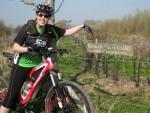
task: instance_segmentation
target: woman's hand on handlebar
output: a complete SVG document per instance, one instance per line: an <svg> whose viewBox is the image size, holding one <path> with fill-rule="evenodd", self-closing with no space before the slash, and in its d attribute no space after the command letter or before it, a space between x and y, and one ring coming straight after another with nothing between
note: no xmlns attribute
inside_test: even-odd
<svg viewBox="0 0 150 113"><path fill-rule="evenodd" d="M27 51L29 52L33 52L33 48L31 47L27 47Z"/></svg>
<svg viewBox="0 0 150 113"><path fill-rule="evenodd" d="M27 47L27 52L32 55L38 55L40 50L38 50L38 51L34 49L31 47Z"/></svg>

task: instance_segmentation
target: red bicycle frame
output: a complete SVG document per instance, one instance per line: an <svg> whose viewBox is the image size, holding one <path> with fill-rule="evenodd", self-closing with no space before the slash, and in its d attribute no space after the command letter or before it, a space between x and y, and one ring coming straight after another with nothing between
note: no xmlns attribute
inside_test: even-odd
<svg viewBox="0 0 150 113"><path fill-rule="evenodd" d="M53 69L54 69L54 64L52 62L51 58L47 58L43 61L44 62L35 67L29 72L28 77L29 78L31 78L34 74L36 72L41 69L42 69L42 70L38 76L38 77L34 82L32 86L29 90L29 91L23 99L21 96L21 92L19 96L19 101L22 106L25 106L31 98L34 93L35 89L36 91L37 86L41 80L46 74L47 72Z"/></svg>
<svg viewBox="0 0 150 113"><path fill-rule="evenodd" d="M55 77L53 76L55 71L55 75L56 73L59 81L60 80L62 79L59 72L57 71L56 70L53 61L52 63L51 55L54 53L58 53L67 52L67 50L63 49L58 49L48 48L46 49L41 51L41 53L43 61L42 63L30 70L29 74L27 75L27 79L24 83L21 90L18 98L19 100L19 102L21 106L25 106L29 101L33 95L36 90L37 90L38 86L39 85L41 80L47 75L48 72L50 77L51 78L52 86L53 87L57 86L56 85ZM3 89L0 93L0 97L1 97L0 99L2 99L6 96L7 90L7 88L5 88L3 92ZM25 84L29 82L29 81L33 83L32 84L30 88L29 88L27 92L24 88ZM35 78L34 77L35 73L40 70L40 74L37 75L39 76ZM9 58L13 56L9 54L5 54L5 56ZM23 95L23 90L25 93L25 95ZM34 81L33 78L35 79ZM12 59L11 60L12 62Z"/></svg>

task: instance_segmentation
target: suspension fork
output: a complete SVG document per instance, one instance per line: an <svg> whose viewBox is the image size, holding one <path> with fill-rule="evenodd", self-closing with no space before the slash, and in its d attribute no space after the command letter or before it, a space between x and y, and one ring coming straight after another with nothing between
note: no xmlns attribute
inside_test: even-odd
<svg viewBox="0 0 150 113"><path fill-rule="evenodd" d="M61 73L60 72L50 71L50 77L52 82L52 86L55 87L57 87L55 86L59 83L58 82L62 80Z"/></svg>
<svg viewBox="0 0 150 113"><path fill-rule="evenodd" d="M58 91L57 86L60 80L61 82L62 78L61 76L62 76L60 72L56 71L52 72L50 72L50 76L52 83L52 87L53 85L56 96L57 102L60 109L63 109L63 99L65 98L61 98L62 95L66 98L66 94L65 89L62 89L61 93L59 93L59 89ZM66 99L66 100L67 100L68 99Z"/></svg>
<svg viewBox="0 0 150 113"><path fill-rule="evenodd" d="M52 87L54 87L54 90L56 94L57 104L58 102L59 108L63 109L61 108L63 108L61 97L60 99L57 89L57 86L58 82L62 80L61 75L59 72L54 71L50 71L50 76L52 84Z"/></svg>

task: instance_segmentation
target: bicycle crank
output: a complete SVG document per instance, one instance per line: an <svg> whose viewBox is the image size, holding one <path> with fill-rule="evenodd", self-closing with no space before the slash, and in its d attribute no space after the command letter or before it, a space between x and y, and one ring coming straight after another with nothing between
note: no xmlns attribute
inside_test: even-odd
<svg viewBox="0 0 150 113"><path fill-rule="evenodd" d="M75 113L75 105L71 103L69 103L65 105L64 106L62 110L64 113Z"/></svg>

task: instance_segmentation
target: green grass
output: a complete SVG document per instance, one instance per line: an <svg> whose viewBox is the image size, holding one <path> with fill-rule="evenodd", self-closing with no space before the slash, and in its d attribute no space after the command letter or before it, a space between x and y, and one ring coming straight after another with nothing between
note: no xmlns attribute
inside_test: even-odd
<svg viewBox="0 0 150 113"><path fill-rule="evenodd" d="M75 44L73 40L70 38L65 38L59 42L59 47L62 48L66 48L69 52L69 53L62 56L61 55L57 63L57 66L62 73L64 74L65 78L69 78L69 77L74 75L80 72L85 68L83 66L82 68L83 62L84 64L83 59L80 59L80 55L81 56L83 57L85 53L85 51L83 50L84 49Z"/></svg>
<svg viewBox="0 0 150 113"><path fill-rule="evenodd" d="M130 96L114 96L100 92L96 92L94 89L93 92L89 94L91 98L96 112L94 113L149 113L150 109L150 99L145 97L141 92L140 95ZM75 75L80 72L84 69L84 61L83 57L85 57L85 50L75 44L73 40L69 38L68 38L61 40L59 43L59 47L68 49L70 51L69 54L65 54L61 56L60 57L58 63L57 61L57 66L67 79ZM109 73L112 73L114 68L114 61L117 60L118 60L119 68L119 75L124 76L129 76L129 77L133 76L134 70L133 65L132 58L125 57L121 57L115 58L115 56L113 55L109 55L107 56ZM147 62L144 60L141 61L143 62L140 68L140 72L142 76L146 76L150 75L150 62ZM95 78L94 80L86 80L85 78L84 82L95 82ZM137 62L136 67L138 64Z"/></svg>
<svg viewBox="0 0 150 113"><path fill-rule="evenodd" d="M142 94L134 96L112 96L107 94L101 93L96 93L94 90L93 92L89 94L91 98L94 105L94 109L96 110L96 113L149 113L150 109L150 99L147 98ZM84 60L79 58L80 59L73 58L76 54L81 52L84 51L80 48L73 45L74 42L69 39L65 39L67 40L63 40L62 45L63 47L68 48L72 51L71 56L59 60L59 64L60 70L64 72L65 76L69 78L68 76L73 75L83 70L84 67L80 66L84 64ZM133 76L134 72L134 68L133 67L134 65L133 58L123 57L116 57L113 55L109 55L107 56L109 73L112 73L115 65L114 65L116 60L118 60L118 62L119 68L118 66L119 71L119 75L124 76L130 77ZM146 76L150 75L150 62L148 62L144 60L141 61L140 73L142 76ZM136 68L137 68L138 65L138 62L136 62ZM85 54L81 54L83 55L84 58L85 56ZM86 79L84 80L87 82L88 82ZM137 73L137 69L136 70L136 74ZM67 44L69 43L70 45Z"/></svg>
<svg viewBox="0 0 150 113"><path fill-rule="evenodd" d="M97 113L149 113L150 109L150 100L147 99L143 96L137 96L139 95L135 96L113 96L106 94L102 93L98 93L98 94L93 93L91 94L90 95L93 101L96 112Z"/></svg>
<svg viewBox="0 0 150 113"><path fill-rule="evenodd" d="M120 56L110 55L103 55L103 54L99 57L100 61L100 63L103 67L102 63L106 58L108 67L109 74L113 74L114 71L116 71L116 67L119 73L119 75L123 76L132 77L134 75L138 75L138 72L140 76L149 76L150 74L150 61L146 60L143 59L139 61L139 59L135 59L133 58ZM140 66L139 69L138 71L138 66Z"/></svg>

